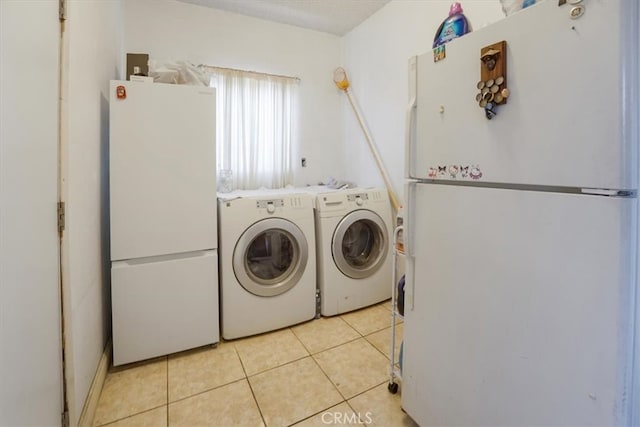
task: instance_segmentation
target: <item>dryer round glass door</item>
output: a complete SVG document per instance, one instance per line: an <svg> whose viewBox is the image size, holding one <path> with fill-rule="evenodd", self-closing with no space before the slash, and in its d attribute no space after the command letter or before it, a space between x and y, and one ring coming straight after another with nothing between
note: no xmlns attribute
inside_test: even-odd
<svg viewBox="0 0 640 427"><path fill-rule="evenodd" d="M388 237L387 228L383 220L374 212L367 210L358 210L352 212L343 218L335 229L332 242L332 253L335 264L342 273L351 278L358 279L369 277L377 271L385 261L388 251Z"/></svg>
<svg viewBox="0 0 640 427"><path fill-rule="evenodd" d="M268 297L282 294L295 286L306 268L308 256L308 248L306 239L302 231L292 222L279 218L268 218L255 223L245 231L238 241L234 250L233 265L236 277L241 285L249 292L258 296Z"/></svg>

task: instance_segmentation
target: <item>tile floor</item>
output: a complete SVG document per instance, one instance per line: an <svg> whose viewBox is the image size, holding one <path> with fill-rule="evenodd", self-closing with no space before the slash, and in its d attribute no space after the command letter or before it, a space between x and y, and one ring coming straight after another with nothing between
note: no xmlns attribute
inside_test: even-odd
<svg viewBox="0 0 640 427"><path fill-rule="evenodd" d="M400 394L392 395L386 390L389 379L389 346L391 335L391 309L389 301L339 316L314 320L288 328L257 336L219 343L217 347L206 347L123 367L112 368L108 374L98 404L93 425L119 427L144 426L226 426L298 426L302 427L342 425L417 426L400 408ZM396 360L404 324L398 323L396 327Z"/></svg>

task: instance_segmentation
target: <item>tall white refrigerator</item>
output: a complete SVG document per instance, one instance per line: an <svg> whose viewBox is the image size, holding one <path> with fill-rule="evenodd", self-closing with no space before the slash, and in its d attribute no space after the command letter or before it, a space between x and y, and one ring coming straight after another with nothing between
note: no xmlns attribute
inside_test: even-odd
<svg viewBox="0 0 640 427"><path fill-rule="evenodd" d="M215 120L215 89L203 87L122 81L110 81L110 207L111 283L114 366L219 342Z"/></svg>
<svg viewBox="0 0 640 427"><path fill-rule="evenodd" d="M446 44L444 57L435 62L433 52L410 59L411 103L408 109L405 200L405 252L407 257L402 404L407 413L422 426L488 425L638 425L640 414L631 414L639 399L636 315L637 283L638 84L638 41L639 9L637 0L571 1L546 0ZM480 88L496 82L481 82L481 49L506 40L508 103L495 107L491 118L479 104L484 94Z"/></svg>

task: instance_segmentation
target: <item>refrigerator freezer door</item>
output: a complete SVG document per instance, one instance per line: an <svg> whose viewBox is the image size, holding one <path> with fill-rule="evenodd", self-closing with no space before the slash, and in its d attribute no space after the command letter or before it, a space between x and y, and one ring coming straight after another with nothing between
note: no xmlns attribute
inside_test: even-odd
<svg viewBox="0 0 640 427"><path fill-rule="evenodd" d="M635 175L638 115L637 97L638 75L637 63L638 47L638 2L634 0L591 1L587 6L588 11L579 19L571 20L569 14L570 4L559 7L557 1L541 2L507 18L445 44L446 58L434 64L432 52L419 56L417 66L417 111L414 144L409 151L411 178L471 180L482 172L480 180L488 182L592 188L636 189ZM480 48L502 41L507 43L507 86L511 93L506 104L496 107L497 116L489 121L476 99L481 68ZM429 176L430 169L436 176Z"/></svg>
<svg viewBox="0 0 640 427"><path fill-rule="evenodd" d="M415 202L408 213L408 233L415 235L406 286L413 289L413 309L405 308L404 354L402 404L407 413L421 425L625 425L628 403L634 285L632 281L629 243L635 234L631 225L635 212L635 200L617 198L443 185L418 184L408 188Z"/></svg>
<svg viewBox="0 0 640 427"><path fill-rule="evenodd" d="M160 257L130 261L113 262L112 267L112 300L113 348L114 366L164 355L217 342L219 341L217 251L208 251L187 254L176 257Z"/></svg>
<svg viewBox="0 0 640 427"><path fill-rule="evenodd" d="M209 88L181 85L112 81L110 107L110 172L111 260L120 260L217 248L215 132L215 91ZM125 98L118 99L118 86L125 87Z"/></svg>

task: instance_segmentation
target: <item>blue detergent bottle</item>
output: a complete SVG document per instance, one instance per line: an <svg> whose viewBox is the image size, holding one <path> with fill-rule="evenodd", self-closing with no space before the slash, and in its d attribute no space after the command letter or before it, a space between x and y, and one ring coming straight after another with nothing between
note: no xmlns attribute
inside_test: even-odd
<svg viewBox="0 0 640 427"><path fill-rule="evenodd" d="M470 28L467 20L463 13L462 7L459 2L454 2L450 8L449 17L442 22L436 33L433 44L433 48L437 47L465 34L469 32Z"/></svg>

